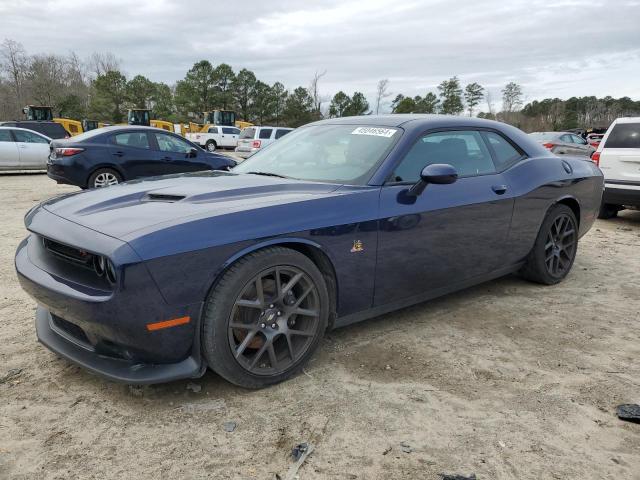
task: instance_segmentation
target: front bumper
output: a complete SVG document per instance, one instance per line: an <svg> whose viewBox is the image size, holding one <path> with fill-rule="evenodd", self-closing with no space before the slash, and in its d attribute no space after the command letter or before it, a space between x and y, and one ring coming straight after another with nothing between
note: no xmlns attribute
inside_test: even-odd
<svg viewBox="0 0 640 480"><path fill-rule="evenodd" d="M640 206L640 186L633 188L620 188L617 186L611 186L606 183L602 202L606 204L619 205Z"/></svg>
<svg viewBox="0 0 640 480"><path fill-rule="evenodd" d="M167 303L147 269L127 244L39 210L30 214L30 229L36 231L21 243L16 251L15 266L21 286L39 305L36 321L38 338L48 348L73 362L114 381L138 384L163 382L177 379L199 377L204 371L205 366L200 353L200 319L202 302L183 305L175 305ZM120 270L120 283L111 289L91 280L90 271L80 271L51 256L43 245L41 236L45 230L61 236L53 240L71 245L86 245L89 251L108 252ZM189 323L160 330L148 330L148 324L186 316L191 319Z"/></svg>
<svg viewBox="0 0 640 480"><path fill-rule="evenodd" d="M91 372L113 381L131 384L151 384L168 382L174 380L199 377L205 372L198 358L190 356L180 362L169 364L158 364L140 363L99 354L90 346L65 333L54 325L51 313L42 306L38 306L36 316L36 331L38 340L52 351Z"/></svg>

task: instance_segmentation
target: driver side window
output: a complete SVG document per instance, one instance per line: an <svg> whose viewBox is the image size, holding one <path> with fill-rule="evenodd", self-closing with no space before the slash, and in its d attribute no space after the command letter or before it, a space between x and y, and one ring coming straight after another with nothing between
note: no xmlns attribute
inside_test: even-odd
<svg viewBox="0 0 640 480"><path fill-rule="evenodd" d="M450 164L457 170L459 177L471 176L495 173L495 168L491 155L478 131L447 131L445 132L437 132L426 135L417 141L398 166L392 176L393 182L417 182L420 177L420 173L425 166L432 164Z"/></svg>
<svg viewBox="0 0 640 480"><path fill-rule="evenodd" d="M187 143L180 139L176 137L171 135L155 133L155 134L159 149L164 152L185 153L189 153L192 147Z"/></svg>

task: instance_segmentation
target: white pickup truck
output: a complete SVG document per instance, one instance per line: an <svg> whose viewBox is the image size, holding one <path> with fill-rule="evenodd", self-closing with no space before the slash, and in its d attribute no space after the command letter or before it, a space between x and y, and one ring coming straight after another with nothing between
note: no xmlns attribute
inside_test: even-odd
<svg viewBox="0 0 640 480"><path fill-rule="evenodd" d="M191 141L199 145L208 151L213 152L218 148L224 148L235 149L237 145L240 129L229 126L220 126L208 125L208 126L205 132L186 133L186 138Z"/></svg>

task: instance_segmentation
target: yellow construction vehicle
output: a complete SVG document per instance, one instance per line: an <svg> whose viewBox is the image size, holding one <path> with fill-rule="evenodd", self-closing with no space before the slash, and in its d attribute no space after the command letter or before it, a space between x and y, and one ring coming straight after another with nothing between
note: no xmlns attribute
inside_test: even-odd
<svg viewBox="0 0 640 480"><path fill-rule="evenodd" d="M171 122L160 120L151 120L150 123L152 127L158 128L171 132L175 133L175 128L173 123Z"/></svg>
<svg viewBox="0 0 640 480"><path fill-rule="evenodd" d="M84 132L86 132L95 129L100 128L100 124L98 121L94 120L83 119L82 122L82 128Z"/></svg>
<svg viewBox="0 0 640 480"><path fill-rule="evenodd" d="M235 126L236 116L235 111L225 110L214 110L207 112L203 112L203 118L204 116L203 124L209 124L219 126Z"/></svg>
<svg viewBox="0 0 640 480"><path fill-rule="evenodd" d="M127 120L128 125L133 125L150 126L150 109L128 109Z"/></svg>
<svg viewBox="0 0 640 480"><path fill-rule="evenodd" d="M238 120L235 121L235 126L241 130L255 125L253 123L239 120Z"/></svg>
<svg viewBox="0 0 640 480"><path fill-rule="evenodd" d="M65 129L68 132L73 136L83 133L83 126L81 122L76 120L65 118L54 118L52 112L52 106L40 106L28 105L29 106L22 108L27 120L38 121L52 121L61 124Z"/></svg>

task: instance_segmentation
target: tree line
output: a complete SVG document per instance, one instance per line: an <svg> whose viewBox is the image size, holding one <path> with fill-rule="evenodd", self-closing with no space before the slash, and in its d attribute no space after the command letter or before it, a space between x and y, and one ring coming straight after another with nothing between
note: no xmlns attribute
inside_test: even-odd
<svg viewBox="0 0 640 480"><path fill-rule="evenodd" d="M478 116L510 123L527 131L562 130L573 128L606 128L616 117L640 114L640 102L627 97L619 98L573 97L567 100L552 98L524 103L523 88L513 81L500 90L502 108L496 109L492 91L475 82L463 86L457 76L443 81L434 90L414 97L391 93L389 79L383 79L378 82L372 106L363 92L347 93L340 91L329 97L320 94L320 83L326 72L316 72L309 85L288 89L280 82L269 84L258 79L254 72L244 68L236 72L229 64L214 65L206 59L197 62L173 85L153 81L140 74L129 78L122 72L120 61L110 53L95 53L83 61L73 52L67 55L41 54L29 55L21 44L7 38L0 46L0 120L22 119L22 108L27 104L50 105L56 116L78 119L86 118L115 123L124 122L127 108L151 108L153 117L174 122L198 121L202 112L220 109L237 111L237 118L259 124L272 124L296 127L321 118L373 114L389 111L396 113L422 113Z"/></svg>

